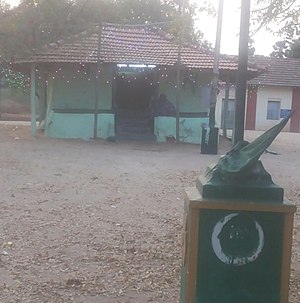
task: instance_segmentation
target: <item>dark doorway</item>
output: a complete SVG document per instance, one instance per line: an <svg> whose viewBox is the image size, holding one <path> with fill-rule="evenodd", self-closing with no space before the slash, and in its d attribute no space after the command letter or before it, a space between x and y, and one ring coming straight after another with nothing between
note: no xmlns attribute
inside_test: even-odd
<svg viewBox="0 0 300 303"><path fill-rule="evenodd" d="M116 116L116 136L117 140L128 140L151 141L155 141L154 130L154 119L153 115L152 104L156 97L157 93L157 84L154 83L155 74L152 70L144 71L129 70L125 72L121 71L116 75L115 100L114 104Z"/></svg>
<svg viewBox="0 0 300 303"><path fill-rule="evenodd" d="M117 108L122 109L138 109L140 110L149 108L151 101L155 95L155 86L151 80L152 76L150 79L142 75L134 74L126 74L122 74L117 76L116 80L117 84L116 95L116 102Z"/></svg>

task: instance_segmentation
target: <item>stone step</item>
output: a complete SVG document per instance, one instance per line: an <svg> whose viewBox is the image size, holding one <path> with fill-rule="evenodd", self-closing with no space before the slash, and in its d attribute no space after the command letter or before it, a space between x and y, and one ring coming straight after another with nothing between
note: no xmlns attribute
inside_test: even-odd
<svg viewBox="0 0 300 303"><path fill-rule="evenodd" d="M153 133L153 125L154 121L151 119L151 115L149 110L128 110L119 110L116 114L116 140L141 141L155 141L155 137Z"/></svg>
<svg viewBox="0 0 300 303"><path fill-rule="evenodd" d="M118 118L123 119L121 118L137 119L150 118L152 114L151 111L147 110L142 110L144 111L138 110L124 110L121 111L117 111L116 114L116 118Z"/></svg>
<svg viewBox="0 0 300 303"><path fill-rule="evenodd" d="M126 133L128 134L117 134L116 137L116 141L132 141L149 142L155 142L156 140L156 138L154 134L135 134L129 133L131 134Z"/></svg>
<svg viewBox="0 0 300 303"><path fill-rule="evenodd" d="M123 133L121 132L128 133L153 133L153 127L152 127L148 125L141 125L139 126L133 125L127 124L129 125L117 125L116 130L117 133Z"/></svg>

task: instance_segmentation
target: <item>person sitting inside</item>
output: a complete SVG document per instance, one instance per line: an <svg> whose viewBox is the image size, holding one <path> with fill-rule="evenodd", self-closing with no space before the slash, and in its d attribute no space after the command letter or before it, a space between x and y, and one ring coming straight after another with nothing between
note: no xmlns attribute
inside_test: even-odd
<svg viewBox="0 0 300 303"><path fill-rule="evenodd" d="M174 106L167 98L165 94L160 94L158 101L155 104L155 116L176 116L176 110Z"/></svg>

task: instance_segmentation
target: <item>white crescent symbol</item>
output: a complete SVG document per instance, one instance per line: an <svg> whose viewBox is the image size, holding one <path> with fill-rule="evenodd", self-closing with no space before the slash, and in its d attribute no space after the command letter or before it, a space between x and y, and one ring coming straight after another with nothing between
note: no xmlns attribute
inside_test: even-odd
<svg viewBox="0 0 300 303"><path fill-rule="evenodd" d="M223 250L220 242L219 235L222 231L223 227L231 220L236 217L240 215L239 213L233 213L226 216L219 221L218 221L213 230L212 237L212 246L215 253L219 260L226 264L228 264L236 266L240 266L245 265L252 262L256 260L261 252L264 246L264 235L263 230L260 224L255 220L255 227L258 233L258 246L249 255L241 257L242 256L234 256L226 254Z"/></svg>

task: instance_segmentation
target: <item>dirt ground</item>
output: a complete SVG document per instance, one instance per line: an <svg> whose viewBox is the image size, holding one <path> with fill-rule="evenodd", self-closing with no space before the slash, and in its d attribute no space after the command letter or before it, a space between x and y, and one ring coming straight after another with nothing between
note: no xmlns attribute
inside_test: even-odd
<svg viewBox="0 0 300 303"><path fill-rule="evenodd" d="M1 122L0 127L0 182L1 186L0 205L0 303L21 302L74 303L136 303L153 302L174 303L179 302L181 252L181 231L183 208L184 188L195 184L195 177L203 172L207 165L220 156L201 155L199 146L189 145L137 143L114 143L102 141L59 140L44 138L42 134L32 139L28 126L8 124ZM285 196L291 203L299 205L300 191L300 134L282 133L270 149L280 155L264 154L262 160L267 170L272 174L274 181L285 188ZM300 218L298 212L295 218L291 281L290 303L300 303L300 235ZM220 145L220 154L226 152L230 145L226 140ZM246 136L252 140L259 133L250 131Z"/></svg>

